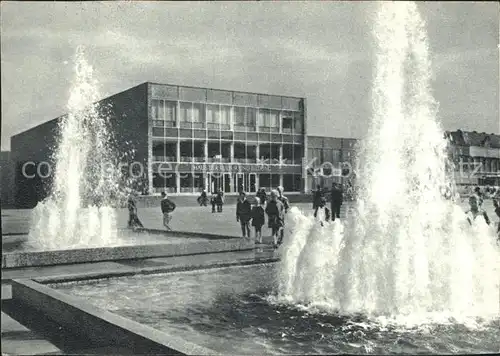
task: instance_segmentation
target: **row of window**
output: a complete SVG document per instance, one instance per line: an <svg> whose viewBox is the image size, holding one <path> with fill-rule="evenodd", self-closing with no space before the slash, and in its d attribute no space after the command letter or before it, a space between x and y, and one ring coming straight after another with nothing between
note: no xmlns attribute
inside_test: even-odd
<svg viewBox="0 0 500 356"><path fill-rule="evenodd" d="M157 192L165 191L173 193L195 193L208 188L208 192L212 192L220 189L226 193L236 193L241 188L250 193L255 193L258 189L263 188L269 191L280 186L280 176L283 176L282 186L285 192L300 192L302 183L302 174L272 174L268 173L260 174L230 174L216 175L212 176L208 173L208 187L205 187L205 181L203 173L179 173L165 174L153 173L153 190ZM179 178L179 189L177 189L177 175Z"/></svg>
<svg viewBox="0 0 500 356"><path fill-rule="evenodd" d="M209 160L215 159L218 155L223 162L256 163L257 158L267 160L280 160L284 164L301 164L303 153L303 149L301 145L283 145L277 144L249 145L241 143L235 143L233 148L234 154L231 158L231 145L226 143L210 142L207 145L207 156ZM205 145L201 143L193 141L182 141L179 145L179 154L181 162L201 162L205 160ZM166 143L160 142L154 142L152 150L153 160L161 162L173 162L177 161L177 144L170 142Z"/></svg>
<svg viewBox="0 0 500 356"><path fill-rule="evenodd" d="M245 131L245 127L277 128L279 132L280 126L283 133L291 133L293 132L302 133L303 129L303 119L300 112L292 111L283 111L263 108L259 109L248 107L242 107L213 104L208 104L185 102L179 102L179 124L182 128L186 123L195 124L191 126L201 128L212 124L230 126L233 124L235 130ZM160 100L154 99L152 102L152 119L162 121L170 122L171 127L177 122L177 101L172 101Z"/></svg>

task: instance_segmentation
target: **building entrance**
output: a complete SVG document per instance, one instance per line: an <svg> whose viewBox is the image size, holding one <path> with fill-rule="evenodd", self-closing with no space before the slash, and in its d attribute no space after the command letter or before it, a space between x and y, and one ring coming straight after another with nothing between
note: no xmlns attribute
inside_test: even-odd
<svg viewBox="0 0 500 356"><path fill-rule="evenodd" d="M236 173L235 176L235 187L237 192L238 192L242 190L248 193L255 193L256 191L256 174L254 173Z"/></svg>
<svg viewBox="0 0 500 356"><path fill-rule="evenodd" d="M226 173L220 174L222 173L210 174L209 172L208 176L209 184L209 192L212 193L216 192L220 189L221 190L225 193L230 193L231 191L232 181L231 183L232 178L230 173Z"/></svg>

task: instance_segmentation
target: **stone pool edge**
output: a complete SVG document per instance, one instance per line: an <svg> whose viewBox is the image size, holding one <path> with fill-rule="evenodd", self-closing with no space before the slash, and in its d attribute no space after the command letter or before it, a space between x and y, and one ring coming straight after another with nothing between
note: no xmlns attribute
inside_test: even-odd
<svg viewBox="0 0 500 356"><path fill-rule="evenodd" d="M12 284L12 300L16 302L41 312L61 326L78 334L99 345L121 348L126 347L131 349L138 354L173 354L196 355L208 355L219 354L213 350L200 346L180 338L139 323L99 308L84 300L64 293L32 280L13 279Z"/></svg>
<svg viewBox="0 0 500 356"><path fill-rule="evenodd" d="M251 258L240 260L221 262L193 264L180 266L161 266L136 268L132 270L118 271L89 272L78 274L73 274L31 278L31 280L41 284L52 284L102 279L111 278L115 278L139 275L146 275L192 271L207 269L223 268L228 267L244 266L260 264L274 263L279 262L279 258L275 257L263 258L261 259Z"/></svg>
<svg viewBox="0 0 500 356"><path fill-rule="evenodd" d="M45 266L68 264L109 261L116 261L130 259L138 259L179 256L223 252L251 250L255 248L254 242L239 238L232 239L210 240L205 241L189 242L174 244L161 244L109 247L81 249L32 252L19 252L2 254L2 269Z"/></svg>

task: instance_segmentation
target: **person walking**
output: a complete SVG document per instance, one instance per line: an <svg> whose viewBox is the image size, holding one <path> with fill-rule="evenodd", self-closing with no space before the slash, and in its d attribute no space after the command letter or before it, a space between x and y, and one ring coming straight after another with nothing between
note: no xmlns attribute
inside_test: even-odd
<svg viewBox="0 0 500 356"><path fill-rule="evenodd" d="M341 206L343 202L343 194L342 190L339 185L340 184L334 183L332 184L331 199L331 217L334 222L336 218L340 219L340 214Z"/></svg>
<svg viewBox="0 0 500 356"><path fill-rule="evenodd" d="M260 188L256 195L259 199L261 204L264 206L266 205L267 199L267 195L265 189L266 188Z"/></svg>
<svg viewBox="0 0 500 356"><path fill-rule="evenodd" d="M236 208L236 221L240 223L242 232L242 237L245 238L247 237L250 238L250 224L252 209L251 203L247 200L245 191L241 191L239 194L239 197Z"/></svg>
<svg viewBox="0 0 500 356"><path fill-rule="evenodd" d="M224 199L224 194L220 188L217 193L216 198L217 212L221 212L223 211Z"/></svg>
<svg viewBox="0 0 500 356"><path fill-rule="evenodd" d="M285 208L282 202L278 198L278 191L272 190L270 196L270 200L265 208L265 212L268 216L268 227L271 228L273 239L273 245L275 249L278 248L278 237L281 237L280 232L284 226L284 222Z"/></svg>
<svg viewBox="0 0 500 356"><path fill-rule="evenodd" d="M144 228L144 227L137 215L137 209L136 204L132 195L130 195L127 204L129 213L128 228L134 229L139 228Z"/></svg>
<svg viewBox="0 0 500 356"><path fill-rule="evenodd" d="M277 199L283 204L284 212L282 224L279 234L278 245L281 245L284 237L285 219L285 217L290 207L289 203L288 198L285 197L283 193L284 189L281 185L277 188L278 196L277 194Z"/></svg>
<svg viewBox="0 0 500 356"><path fill-rule="evenodd" d="M199 195L198 202L200 206L207 206L208 200L207 194L205 189L203 189L200 196Z"/></svg>
<svg viewBox="0 0 500 356"><path fill-rule="evenodd" d="M210 201L212 208L212 213L214 213L216 212L217 200L217 195L214 191L214 193L212 193Z"/></svg>
<svg viewBox="0 0 500 356"><path fill-rule="evenodd" d="M256 241L260 244L262 244L262 227L265 223L265 213L264 208L262 203L258 197L255 198L256 204L252 209L251 215L252 217L252 226L254 227L255 233L255 237Z"/></svg>
<svg viewBox="0 0 500 356"><path fill-rule="evenodd" d="M171 221L172 218L171 213L175 210L176 206L172 201L168 199L166 192L162 192L161 194L162 198L161 203L161 208L163 216L163 224L167 229L171 231L172 230L169 225Z"/></svg>

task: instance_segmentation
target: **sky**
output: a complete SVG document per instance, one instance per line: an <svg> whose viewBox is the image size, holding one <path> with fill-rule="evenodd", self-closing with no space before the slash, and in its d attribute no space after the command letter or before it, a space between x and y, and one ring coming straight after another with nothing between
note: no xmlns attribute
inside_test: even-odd
<svg viewBox="0 0 500 356"><path fill-rule="evenodd" d="M370 92L374 70L374 39L372 31L375 13L380 2L331 2L325 1L279 2L17 2L1 1L1 52L2 150L9 150L11 136L65 113L74 71L74 57L77 45L85 45L87 59L94 68L103 98L146 81L306 97L308 108L308 134L359 138L366 134L371 114ZM417 4L427 26L433 73L432 89L439 106L438 119L446 130L461 129L500 134L499 97L499 5L494 2L421 2Z"/></svg>

